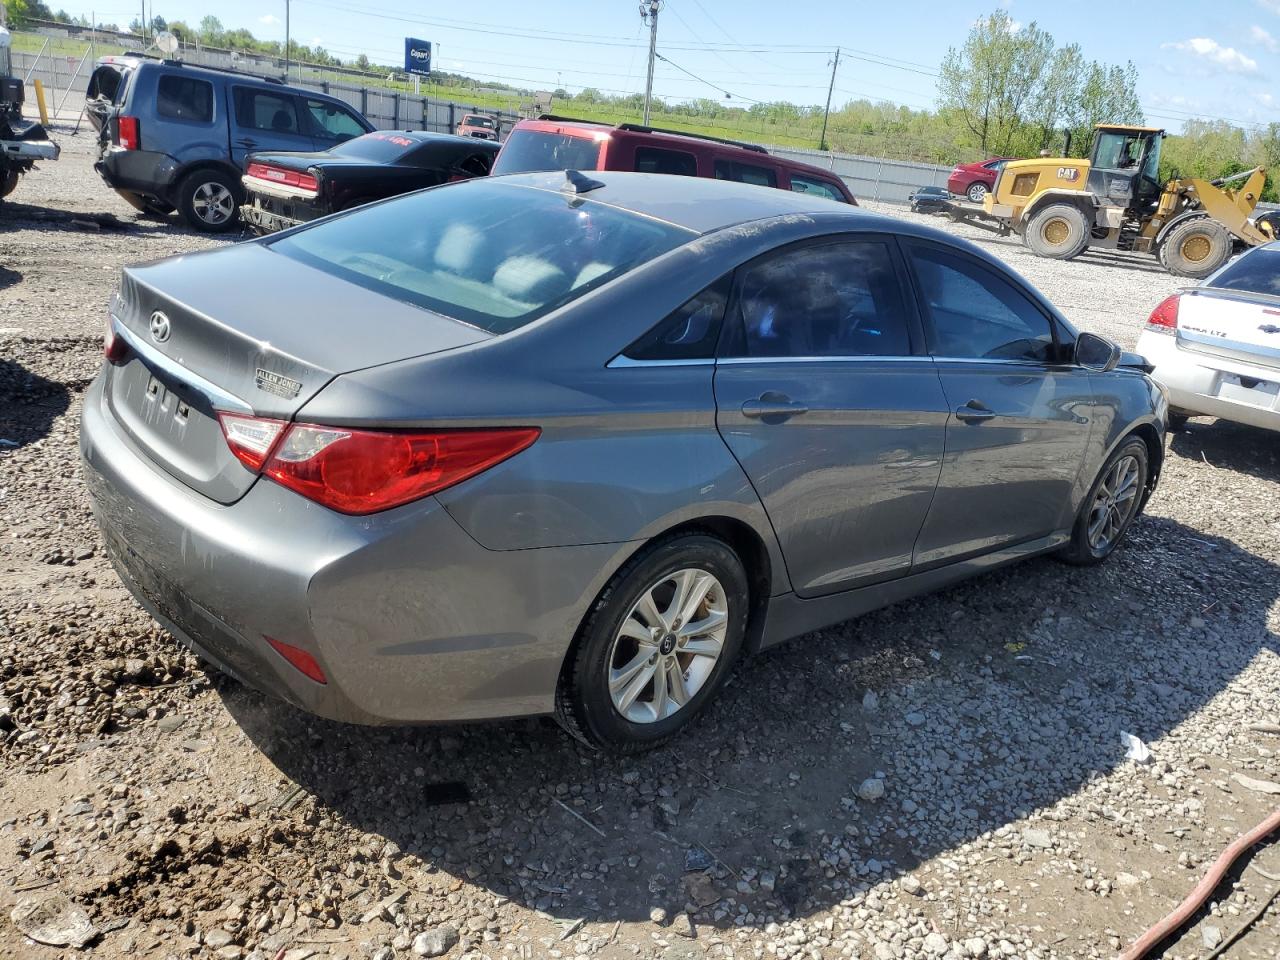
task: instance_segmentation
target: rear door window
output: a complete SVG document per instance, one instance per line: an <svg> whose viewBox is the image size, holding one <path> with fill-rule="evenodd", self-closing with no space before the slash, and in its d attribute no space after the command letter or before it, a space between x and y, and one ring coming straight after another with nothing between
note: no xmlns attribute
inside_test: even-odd
<svg viewBox="0 0 1280 960"><path fill-rule="evenodd" d="M910 331L912 316L891 246L882 240L842 239L836 241L796 246L758 260L741 271L735 313L736 323L728 353L746 357L829 357L906 356L912 353Z"/></svg>
<svg viewBox="0 0 1280 960"><path fill-rule="evenodd" d="M792 173L790 177L792 191L822 197L840 202L847 202L845 198L835 185L823 180L813 177Z"/></svg>
<svg viewBox="0 0 1280 960"><path fill-rule="evenodd" d="M305 135L300 126L295 98L287 94L247 87L236 87L234 96L237 124L241 127L278 133Z"/></svg>
<svg viewBox="0 0 1280 960"><path fill-rule="evenodd" d="M714 174L716 179L720 179L771 187L777 187L777 178L776 173L773 169L758 165L722 159L716 159L714 165Z"/></svg>
<svg viewBox="0 0 1280 960"><path fill-rule="evenodd" d="M697 176L697 159L692 153L661 148L640 146L635 151L635 171L640 172L687 176Z"/></svg>
<svg viewBox="0 0 1280 960"><path fill-rule="evenodd" d="M338 143L364 135L367 131L350 109L330 101L307 99L304 104L313 124L312 135L321 141Z"/></svg>
<svg viewBox="0 0 1280 960"><path fill-rule="evenodd" d="M599 169L602 142L593 137L518 128L509 135L494 166L493 175L573 169L583 171Z"/></svg>
<svg viewBox="0 0 1280 960"><path fill-rule="evenodd" d="M188 122L209 123L213 118L213 88L211 82L180 75L164 75L159 78L157 89L157 112L159 116Z"/></svg>

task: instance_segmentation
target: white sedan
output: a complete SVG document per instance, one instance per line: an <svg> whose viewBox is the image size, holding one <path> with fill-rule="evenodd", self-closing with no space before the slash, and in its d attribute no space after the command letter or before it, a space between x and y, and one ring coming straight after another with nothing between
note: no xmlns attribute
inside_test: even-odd
<svg viewBox="0 0 1280 960"><path fill-rule="evenodd" d="M1267 429L1280 430L1280 240L1247 251L1198 284L1167 298L1154 308L1137 343L1137 349L1155 368L1152 376L1168 389L1170 427L1181 427L1189 416L1207 415Z"/></svg>

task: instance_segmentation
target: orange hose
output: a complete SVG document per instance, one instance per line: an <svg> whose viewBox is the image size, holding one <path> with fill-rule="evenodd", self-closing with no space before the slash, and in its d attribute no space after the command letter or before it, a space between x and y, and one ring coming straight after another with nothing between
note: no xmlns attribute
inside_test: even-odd
<svg viewBox="0 0 1280 960"><path fill-rule="evenodd" d="M1280 807L1246 834L1242 835L1226 848L1199 883L1177 908L1148 930L1121 956L1120 960L1142 960L1150 951L1191 918L1209 898L1222 881L1230 867L1251 847L1280 828Z"/></svg>

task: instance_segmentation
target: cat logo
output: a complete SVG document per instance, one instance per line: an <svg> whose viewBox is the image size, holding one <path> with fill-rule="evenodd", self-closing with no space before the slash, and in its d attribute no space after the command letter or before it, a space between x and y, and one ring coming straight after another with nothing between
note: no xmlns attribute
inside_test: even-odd
<svg viewBox="0 0 1280 960"><path fill-rule="evenodd" d="M1074 182L1078 179L1080 170L1074 167L1059 167L1057 171L1057 176L1059 180Z"/></svg>

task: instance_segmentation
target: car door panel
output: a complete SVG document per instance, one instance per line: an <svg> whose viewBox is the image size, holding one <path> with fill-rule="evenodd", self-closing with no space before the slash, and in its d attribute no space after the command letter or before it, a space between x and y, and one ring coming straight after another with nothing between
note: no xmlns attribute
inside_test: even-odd
<svg viewBox="0 0 1280 960"><path fill-rule="evenodd" d="M912 240L907 246L930 347L951 414L946 429L946 451L936 494L915 546L913 573L1042 537L1070 526L1080 467L1087 455L1092 421L1093 392L1088 372L1064 361L1056 322L1005 272L952 247Z"/></svg>
<svg viewBox="0 0 1280 960"><path fill-rule="evenodd" d="M300 100L287 91L266 89L245 85L229 84L227 88L228 110L231 122L230 131L230 150L233 163L242 168L248 153L265 151L309 152L317 149L316 141L308 134Z"/></svg>
<svg viewBox="0 0 1280 960"><path fill-rule="evenodd" d="M715 381L718 430L756 489L778 536L793 587L801 597L825 594L902 575L909 569L914 543L930 504L939 477L948 409L932 360L912 352L923 342L904 287L896 245L882 237L857 235L830 242L789 248L739 270Z"/></svg>

